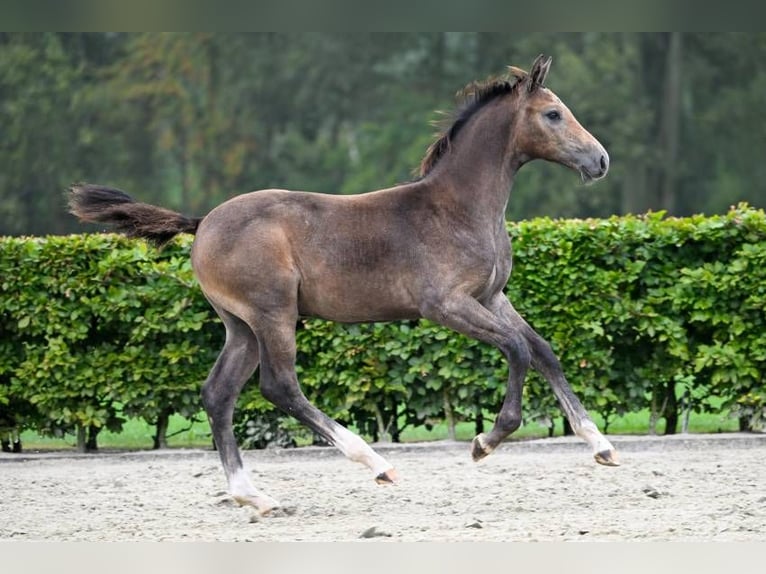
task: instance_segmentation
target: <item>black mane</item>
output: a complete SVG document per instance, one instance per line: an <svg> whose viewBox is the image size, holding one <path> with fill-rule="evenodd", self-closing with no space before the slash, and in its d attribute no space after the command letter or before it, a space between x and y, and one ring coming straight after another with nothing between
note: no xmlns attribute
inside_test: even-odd
<svg viewBox="0 0 766 574"><path fill-rule="evenodd" d="M509 78L494 78L481 82L473 82L458 93L458 99L460 103L451 116L451 125L441 131L438 137L429 147L420 165L419 172L419 178L424 177L431 172L440 159L449 151L452 141L461 129L470 119L476 113L488 103L513 91L521 81L515 77Z"/></svg>

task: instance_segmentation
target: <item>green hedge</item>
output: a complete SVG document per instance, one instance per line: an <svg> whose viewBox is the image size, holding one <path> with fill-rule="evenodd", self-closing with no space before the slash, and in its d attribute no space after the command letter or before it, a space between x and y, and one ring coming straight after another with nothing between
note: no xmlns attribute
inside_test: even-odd
<svg viewBox="0 0 766 574"><path fill-rule="evenodd" d="M194 281L188 257L188 245L176 245L159 252L144 243L109 235L80 236L35 238L4 238L0 243L0 406L5 403L20 426L54 434L90 428L91 433L105 427L119 431L123 416L139 416L162 427L171 412L191 416L199 411L199 382L205 378L224 337Z"/></svg>
<svg viewBox="0 0 766 574"><path fill-rule="evenodd" d="M514 268L507 292L518 310L553 345L573 387L588 409L610 420L614 415L648 408L675 429L681 401L697 411L731 410L751 427L762 423L766 401L763 377L766 356L766 215L742 204L723 216L674 218L653 214L596 220L536 220L508 224L514 247ZM119 428L123 416L139 416L161 427L170 412L190 416L200 410L199 389L223 342L223 329L195 284L188 260L189 238L180 239L162 251L112 235L80 236L0 239L0 418L47 433ZM498 410L505 390L506 368L497 351L424 321L346 326L308 319L298 325L299 376L306 392L324 411L374 437L396 439L405 425L476 419ZM236 429L245 443L260 444L281 436L287 443L298 426L275 414L251 384L240 399ZM550 423L561 414L546 384L534 374L525 387L525 419Z"/></svg>

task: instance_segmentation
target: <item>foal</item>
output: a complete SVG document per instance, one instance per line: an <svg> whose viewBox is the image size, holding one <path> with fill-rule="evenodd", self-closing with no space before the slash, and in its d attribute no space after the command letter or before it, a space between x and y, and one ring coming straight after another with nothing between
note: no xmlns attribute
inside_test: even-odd
<svg viewBox="0 0 766 574"><path fill-rule="evenodd" d="M522 385L530 365L548 380L575 433L589 443L597 463L618 465L615 449L596 427L572 391L551 348L516 311L503 292L511 271L511 247L505 224L505 212L515 174L527 162L539 158L562 164L578 172L585 182L604 177L610 158L601 144L583 128L557 96L543 85L551 59L539 56L528 73L512 66L507 77L470 85L463 93L464 102L451 125L428 150L416 181L356 196L337 196L271 189L240 195L220 205L203 218L190 218L168 210L136 202L119 190L84 184L70 188L70 210L82 220L109 223L130 236L143 237L161 245L179 233L197 233L190 257L203 292L226 326L226 342L201 391L232 496L240 503L253 505L262 515L279 506L278 502L255 488L244 468L232 429L233 409L242 387L260 365L260 388L263 396L335 445L350 459L367 465L379 483L392 483L398 478L392 465L355 434L328 417L305 399L296 376L295 324L302 315L343 322L384 321L425 318L499 348L509 364L507 394L491 431L474 437L471 448L474 461L484 457L521 424Z"/></svg>

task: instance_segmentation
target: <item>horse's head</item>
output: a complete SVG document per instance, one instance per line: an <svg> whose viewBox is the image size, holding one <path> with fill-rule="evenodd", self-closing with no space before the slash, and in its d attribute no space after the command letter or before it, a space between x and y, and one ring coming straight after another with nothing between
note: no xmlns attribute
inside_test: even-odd
<svg viewBox="0 0 766 574"><path fill-rule="evenodd" d="M514 123L514 144L521 163L539 158L562 164L578 172L586 182L601 178L606 175L609 165L608 153L595 137L585 130L568 108L552 91L544 87L543 83L550 67L551 58L540 55L535 61L529 73L514 67L509 67L510 74L518 81L517 119Z"/></svg>

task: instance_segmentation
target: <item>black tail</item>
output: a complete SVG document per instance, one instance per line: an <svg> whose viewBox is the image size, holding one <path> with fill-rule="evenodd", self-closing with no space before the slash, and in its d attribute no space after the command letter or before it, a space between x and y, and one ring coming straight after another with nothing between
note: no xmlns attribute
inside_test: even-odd
<svg viewBox="0 0 766 574"><path fill-rule="evenodd" d="M118 231L129 237L144 238L159 246L166 243L179 233L195 233L202 218L191 218L167 209L137 202L120 190L102 186L87 184L74 184L69 188L68 199L69 211L82 220L88 222L99 222L111 225Z"/></svg>

